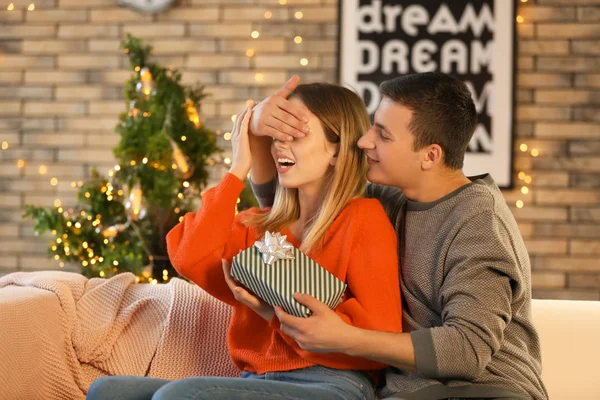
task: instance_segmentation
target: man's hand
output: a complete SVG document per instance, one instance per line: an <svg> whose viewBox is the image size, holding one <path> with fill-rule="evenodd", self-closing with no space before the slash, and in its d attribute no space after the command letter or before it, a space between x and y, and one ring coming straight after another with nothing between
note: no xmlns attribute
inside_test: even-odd
<svg viewBox="0 0 600 400"><path fill-rule="evenodd" d="M287 98L299 83L299 76L294 76L289 80L273 95L268 97L254 107L253 114L250 124L250 132L256 136L268 136L281 141L291 141L295 138L302 138L310 131L306 123L309 120L307 115L300 106L287 100Z"/></svg>
<svg viewBox="0 0 600 400"><path fill-rule="evenodd" d="M294 296L295 300L309 308L312 312L311 316L307 318L301 318L285 313L281 307L275 307L275 312L280 322L280 329L283 333L292 338L296 341L301 349L313 352L339 352L344 353L351 347L356 328L346 323L332 310L325 304L307 294L296 293Z"/></svg>
<svg viewBox="0 0 600 400"><path fill-rule="evenodd" d="M222 260L223 270L226 282L233 294L236 300L250 308L268 322L272 320L274 315L274 311L273 307L256 297L240 286L237 283L230 275L230 268L226 260Z"/></svg>

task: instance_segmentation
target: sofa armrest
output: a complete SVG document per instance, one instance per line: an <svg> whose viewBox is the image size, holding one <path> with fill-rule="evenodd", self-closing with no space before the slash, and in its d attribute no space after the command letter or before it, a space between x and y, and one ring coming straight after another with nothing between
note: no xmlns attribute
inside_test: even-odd
<svg viewBox="0 0 600 400"><path fill-rule="evenodd" d="M3 383L2 396L9 398L45 398L49 399L60 398L85 399L85 395L77 383L69 366L73 359L70 332L64 332L58 319L64 312L56 295L51 292L32 287L7 286L0 289L0 362L0 379Z"/></svg>

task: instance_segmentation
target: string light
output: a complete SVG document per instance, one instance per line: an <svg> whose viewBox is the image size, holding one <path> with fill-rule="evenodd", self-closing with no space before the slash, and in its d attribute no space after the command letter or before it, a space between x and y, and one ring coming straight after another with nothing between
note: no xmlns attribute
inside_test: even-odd
<svg viewBox="0 0 600 400"><path fill-rule="evenodd" d="M265 19L271 19L273 14L272 13L271 11L265 11L264 16Z"/></svg>
<svg viewBox="0 0 600 400"><path fill-rule="evenodd" d="M3 143L2 141L2 150L4 150L8 149L9 145L8 142L4 141Z"/></svg>
<svg viewBox="0 0 600 400"><path fill-rule="evenodd" d="M523 186L521 189L521 192L524 194L528 194L529 192L529 190L527 186Z"/></svg>
<svg viewBox="0 0 600 400"><path fill-rule="evenodd" d="M28 11L33 11L35 10L35 6L34 3L31 3L28 7Z"/></svg>
<svg viewBox="0 0 600 400"><path fill-rule="evenodd" d="M308 59L304 58L303 57L300 61L300 63L303 67L304 66L308 65Z"/></svg>
<svg viewBox="0 0 600 400"><path fill-rule="evenodd" d="M225 164L227 165L231 164L231 159L229 158L225 158L224 161Z"/></svg>
<svg viewBox="0 0 600 400"><path fill-rule="evenodd" d="M13 11L15 7L13 3L10 3L7 8L8 11Z"/></svg>
<svg viewBox="0 0 600 400"><path fill-rule="evenodd" d="M251 33L251 37L255 39L257 39L259 36L260 35L258 31L254 31Z"/></svg>
<svg viewBox="0 0 600 400"><path fill-rule="evenodd" d="M181 136L181 141L184 142L188 139L187 138L186 136Z"/></svg>
<svg viewBox="0 0 600 400"><path fill-rule="evenodd" d="M539 152L538 150L534 148L534 149L531 150L531 154L534 158L535 157L539 156Z"/></svg>
<svg viewBox="0 0 600 400"><path fill-rule="evenodd" d="M237 118L237 114L236 116L235 114L231 116L231 121L234 122L235 122Z"/></svg>
<svg viewBox="0 0 600 400"><path fill-rule="evenodd" d="M38 170L39 174L41 175L45 175L47 172L47 167L45 165L41 165Z"/></svg>
<svg viewBox="0 0 600 400"><path fill-rule="evenodd" d="M522 152L526 152L528 148L527 144L523 143L520 145L520 149Z"/></svg>
<svg viewBox="0 0 600 400"><path fill-rule="evenodd" d="M519 16L516 17L517 24L518 23L522 23L524 22L524 18L523 17L519 15Z"/></svg>
<svg viewBox="0 0 600 400"><path fill-rule="evenodd" d="M224 140L229 141L231 138L231 134L230 132L226 132L223 136Z"/></svg>
<svg viewBox="0 0 600 400"><path fill-rule="evenodd" d="M53 177L50 182L52 186L56 186L58 183L58 179L55 177Z"/></svg>
<svg viewBox="0 0 600 400"><path fill-rule="evenodd" d="M303 40L301 36L297 36L294 38L294 42L297 44L303 43L302 42Z"/></svg>
<svg viewBox="0 0 600 400"><path fill-rule="evenodd" d="M287 4L287 0L279 0L279 4L281 5L285 5Z"/></svg>
<svg viewBox="0 0 600 400"><path fill-rule="evenodd" d="M61 200L59 199L55 199L53 203L54 206L58 208L60 208L61 204Z"/></svg>
<svg viewBox="0 0 600 400"><path fill-rule="evenodd" d="M526 176L524 179L525 183L530 184L532 181L532 177L530 176Z"/></svg>
<svg viewBox="0 0 600 400"><path fill-rule="evenodd" d="M20 158L17 162L17 167L21 169L24 168L25 164L25 161L21 159Z"/></svg>
<svg viewBox="0 0 600 400"><path fill-rule="evenodd" d="M264 74L260 73L256 73L255 76L255 80L258 82L260 82L264 80Z"/></svg>
<svg viewBox="0 0 600 400"><path fill-rule="evenodd" d="M120 166L119 165L115 165L114 169L115 171L119 171L120 170Z"/></svg>
<svg viewBox="0 0 600 400"><path fill-rule="evenodd" d="M188 188L190 185L188 181L184 181L183 184L184 187Z"/></svg>
<svg viewBox="0 0 600 400"><path fill-rule="evenodd" d="M524 204L522 200L518 200L516 203L516 207L519 208L523 208Z"/></svg>
<svg viewBox="0 0 600 400"><path fill-rule="evenodd" d="M248 49L246 52L247 57L253 57L255 53L253 49Z"/></svg>
<svg viewBox="0 0 600 400"><path fill-rule="evenodd" d="M298 19L302 19L303 17L303 13L300 11L299 11L295 13L295 18Z"/></svg>
<svg viewBox="0 0 600 400"><path fill-rule="evenodd" d="M147 156L146 158L145 156L142 161L143 164L147 164L148 160Z"/></svg>

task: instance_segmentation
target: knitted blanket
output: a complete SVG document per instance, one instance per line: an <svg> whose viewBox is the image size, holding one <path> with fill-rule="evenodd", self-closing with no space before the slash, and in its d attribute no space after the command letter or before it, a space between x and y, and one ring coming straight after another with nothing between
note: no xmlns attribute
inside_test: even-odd
<svg viewBox="0 0 600 400"><path fill-rule="evenodd" d="M88 279L78 274L59 271L19 272L0 278L0 380L2 384L0 399L84 399L89 386L97 377L105 375L134 375L173 379L194 376L238 376L238 371L228 357L226 342L226 334L231 308L215 299L196 286L176 278L164 285L137 284L134 275L129 273L121 274L109 279Z"/></svg>

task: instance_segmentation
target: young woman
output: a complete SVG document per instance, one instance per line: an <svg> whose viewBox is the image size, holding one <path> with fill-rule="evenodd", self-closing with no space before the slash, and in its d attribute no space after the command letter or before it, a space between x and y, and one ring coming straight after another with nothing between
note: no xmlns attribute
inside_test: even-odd
<svg viewBox="0 0 600 400"><path fill-rule="evenodd" d="M264 303L250 307L235 299L249 293L234 283L226 266L239 252L250 247L268 231L286 235L288 241L348 285L341 303L334 311L346 322L360 328L397 332L401 331L401 305L399 288L396 234L379 201L362 197L366 186L366 157L356 144L360 136L370 128L369 118L362 100L347 88L328 84L299 85L289 99L304 108L310 117L307 137L290 142L272 141L271 152L278 169L278 186L273 207L267 210L253 209L235 215L235 206L251 164L250 140L247 128L253 111L250 106L238 115L232 132L233 160L231 169L217 186L205 193L199 212L188 214L167 236L169 255L179 273L193 281L212 295L234 307L228 335L229 355L241 372L241 378L197 377L172 382L129 377L100 378L90 389L88 399L110 398L115 393L126 399L172 399L176 398L211 399L256 399L269 398L292 399L370 400L375 398L374 385L384 364L335 353L314 353L303 350L296 342L281 332L273 308Z"/></svg>

